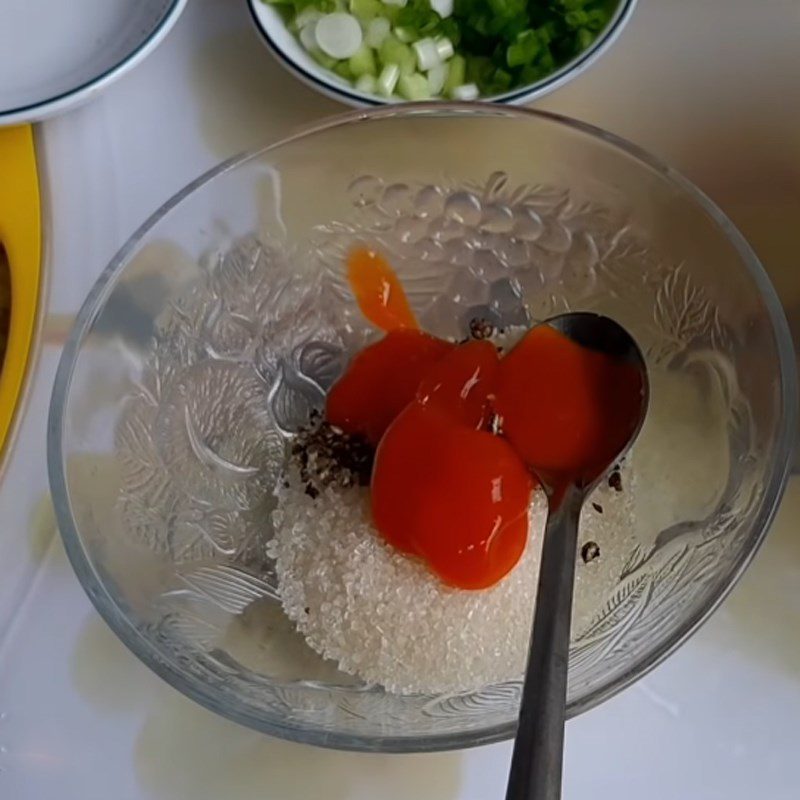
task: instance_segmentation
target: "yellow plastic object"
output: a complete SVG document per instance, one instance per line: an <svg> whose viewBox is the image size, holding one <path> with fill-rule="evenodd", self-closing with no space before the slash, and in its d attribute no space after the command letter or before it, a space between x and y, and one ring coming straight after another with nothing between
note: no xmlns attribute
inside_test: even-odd
<svg viewBox="0 0 800 800"><path fill-rule="evenodd" d="M11 284L11 301L10 324L6 355L0 370L0 455L10 431L18 398L23 385L36 323L38 296L40 289L41 234L40 197L32 128L28 126L0 128L0 244L4 249L9 263Z"/></svg>

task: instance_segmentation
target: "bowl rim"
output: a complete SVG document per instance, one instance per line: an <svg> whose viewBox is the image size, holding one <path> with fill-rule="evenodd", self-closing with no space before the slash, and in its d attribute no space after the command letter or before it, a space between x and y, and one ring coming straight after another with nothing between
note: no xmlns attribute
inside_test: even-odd
<svg viewBox="0 0 800 800"><path fill-rule="evenodd" d="M477 746L512 738L517 727L514 721L481 729L420 736L368 735L326 731L264 717L246 707L224 703L198 679L187 680L177 665L168 660L129 620L99 578L83 546L72 512L68 493L63 448L65 414L75 365L83 340L114 285L144 236L169 212L201 186L253 159L301 139L360 122L395 118L465 115L471 118L495 117L537 121L566 127L604 143L639 161L691 198L725 234L760 292L769 317L779 364L782 408L775 452L768 469L763 499L753 524L754 542L730 567L705 605L686 618L675 632L613 680L568 707L568 717L574 717L612 697L654 669L698 630L728 595L763 543L784 491L794 449L798 412L798 380L791 335L778 295L753 250L726 215L709 198L682 175L636 145L592 125L553 113L481 103L409 103L383 107L367 112L348 112L307 126L273 144L230 158L195 179L155 211L132 235L101 273L80 309L61 355L54 382L47 425L48 472L55 514L67 555L81 584L100 615L120 639L150 669L176 689L207 708L248 727L289 740L343 750L393 752L428 752Z"/></svg>
<svg viewBox="0 0 800 800"><path fill-rule="evenodd" d="M262 6L271 10L276 20L285 28L275 9L263 0L246 0L253 27L278 62L303 83L331 98L355 107L367 108L388 105L398 105L416 104L401 99L385 98L375 94L358 91L355 87L346 84L323 67L307 68L279 45L258 9ZM598 37L584 50L550 74L535 82L489 98L481 98L481 101L514 105L527 102L548 94L576 77L597 61L615 43L632 16L639 0L618 0L614 15ZM450 104L447 99L429 101L439 104Z"/></svg>

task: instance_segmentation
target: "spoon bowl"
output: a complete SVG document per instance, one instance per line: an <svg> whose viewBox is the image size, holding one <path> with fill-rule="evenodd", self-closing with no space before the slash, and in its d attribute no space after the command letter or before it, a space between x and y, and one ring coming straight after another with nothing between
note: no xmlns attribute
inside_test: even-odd
<svg viewBox="0 0 800 800"><path fill-rule="evenodd" d="M626 365L637 374L633 386L618 387L609 395L613 408L601 410L615 415L617 423L616 435L609 436L602 464L595 463L589 466L593 468L577 482L584 490L584 497L588 496L612 465L623 457L634 443L644 423L649 402L649 382L644 357L637 343L624 327L607 316L592 312L570 312L548 319L543 324L557 331L572 342L586 350L606 356L615 364ZM632 390L629 397L628 390Z"/></svg>
<svg viewBox="0 0 800 800"><path fill-rule="evenodd" d="M608 366L598 372L593 373L592 385L600 414L611 414L615 419L598 451L588 452L585 464L575 464L571 473L535 468L548 494L549 512L542 548L539 580L528 663L523 688L519 719L506 796L507 800L558 800L561 786L571 615L580 512L584 502L597 484L632 445L643 425L649 401L649 384L644 357L632 336L618 323L606 316L589 312L561 314L542 323L578 347L606 358ZM637 381L616 382L617 368L621 363L636 371Z"/></svg>

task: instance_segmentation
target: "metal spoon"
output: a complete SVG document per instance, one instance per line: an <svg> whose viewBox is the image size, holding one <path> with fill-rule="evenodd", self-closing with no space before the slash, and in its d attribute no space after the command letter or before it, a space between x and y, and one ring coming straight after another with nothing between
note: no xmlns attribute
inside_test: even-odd
<svg viewBox="0 0 800 800"><path fill-rule="evenodd" d="M642 388L638 419L631 421L633 432L626 442L620 442L619 450L592 480L569 483L559 501L554 504L552 487L543 482L550 498L550 513L545 530L541 556L540 573L528 664L523 687L519 719L505 800L558 800L561 796L562 765L570 632L579 517L585 499L636 439L645 417L649 399L649 386L644 359L635 341L619 324L604 316L592 313L568 313L544 322L576 343L628 363L640 370Z"/></svg>

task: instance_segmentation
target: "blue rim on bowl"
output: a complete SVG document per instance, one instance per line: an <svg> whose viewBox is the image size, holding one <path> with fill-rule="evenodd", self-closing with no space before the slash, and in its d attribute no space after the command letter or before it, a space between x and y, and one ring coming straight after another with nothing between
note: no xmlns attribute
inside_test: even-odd
<svg viewBox="0 0 800 800"><path fill-rule="evenodd" d="M98 92L115 81L146 58L163 40L175 24L187 5L188 0L167 0L165 7L152 29L142 31L142 38L134 48L111 66L89 79L58 93L27 104L9 108L0 108L0 126L39 121L48 117L65 111L89 99Z"/></svg>
<svg viewBox="0 0 800 800"><path fill-rule="evenodd" d="M48 470L54 509L66 551L80 582L100 614L126 646L155 673L184 694L214 712L252 728L281 738L341 749L389 752L427 752L468 747L501 741L514 735L515 723L492 724L478 730L437 732L411 739L407 736L351 734L304 727L292 719L277 717L264 718L244 704L221 701L209 683L187 677L174 657L160 650L135 625L99 575L83 544L70 501L65 455L69 395L80 350L103 305L114 290L115 283L150 231L194 192L224 174L297 140L364 121L419 116L459 115L536 120L572 130L620 152L662 178L679 194L686 195L724 234L762 298L774 341L780 376L779 396L781 407L776 424L774 455L765 474L763 499L753 521L752 544L732 561L706 601L683 619L667 637L608 684L594 691L569 707L570 716L584 712L622 690L653 669L697 631L729 593L763 542L782 496L788 474L796 434L798 386L792 341L780 301L755 253L721 210L686 178L633 144L588 124L545 112L483 104L427 104L402 104L368 112L350 112L309 127L281 142L223 163L195 180L156 211L131 237L102 273L82 306L62 354L54 383L47 429Z"/></svg>
<svg viewBox="0 0 800 800"><path fill-rule="evenodd" d="M276 9L260 0L247 0L253 24L260 37L282 65L303 83L329 97L354 107L371 107L406 102L358 91L343 79L315 63L304 51L293 35L288 30ZM514 105L526 103L548 94L576 77L591 66L613 45L632 16L638 0L620 0L612 18L602 32L588 48L547 76L536 82L494 97L483 99L493 102ZM280 31L280 38L292 42L288 48L280 43L275 31Z"/></svg>

